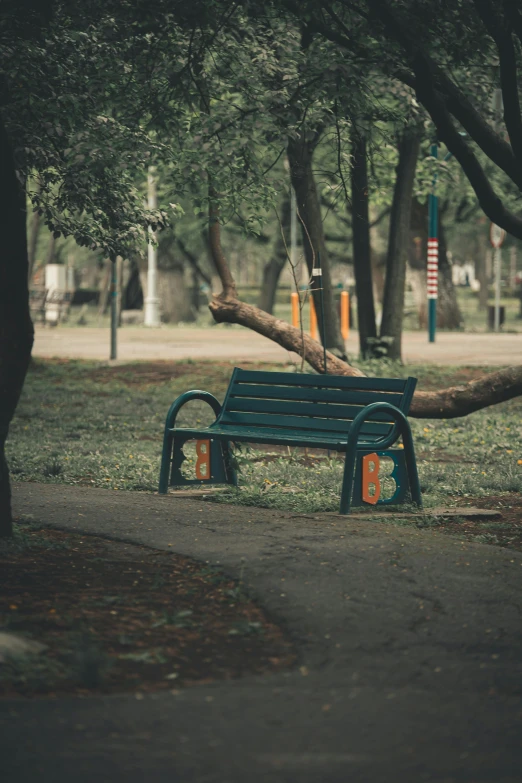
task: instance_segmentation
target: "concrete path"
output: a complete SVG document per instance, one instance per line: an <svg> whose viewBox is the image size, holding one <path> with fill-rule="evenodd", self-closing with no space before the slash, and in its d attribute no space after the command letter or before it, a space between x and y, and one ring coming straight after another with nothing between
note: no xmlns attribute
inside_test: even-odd
<svg viewBox="0 0 522 783"><path fill-rule="evenodd" d="M289 353L273 342L245 328L168 328L151 329L126 327L118 331L118 359L123 362L158 359L170 360L193 359L277 361L300 361L296 354ZM522 357L522 334L486 334L438 332L435 344L429 344L425 332L406 332L403 337L403 357L406 362L457 365L500 365L519 364ZM64 327L54 328L37 326L33 355L41 357L61 357L106 360L110 354L108 329L84 327L70 328ZM358 355L358 333L352 331L347 342L348 356Z"/></svg>
<svg viewBox="0 0 522 783"><path fill-rule="evenodd" d="M242 569L245 584L276 619L287 626L300 652L297 670L264 678L256 677L136 698L132 695L0 703L0 751L2 778L7 783L144 783L348 783L462 783L520 783L522 760L522 555L498 548L465 543L443 535L325 514L300 515L207 503L192 499L28 483L14 486L14 512L63 528L118 538L188 555L218 565L237 577Z"/></svg>

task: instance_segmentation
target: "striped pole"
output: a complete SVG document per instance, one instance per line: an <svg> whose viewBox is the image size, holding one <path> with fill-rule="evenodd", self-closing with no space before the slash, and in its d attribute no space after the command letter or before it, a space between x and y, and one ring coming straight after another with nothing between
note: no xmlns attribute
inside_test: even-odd
<svg viewBox="0 0 522 783"><path fill-rule="evenodd" d="M436 332L436 324L438 289L438 198L435 191L437 179L436 172L433 179L433 184L432 191L429 195L428 204L428 217L429 227L427 249L427 288L428 310L428 324L429 342L434 344ZM434 158L438 158L438 147L436 143L431 146L431 154Z"/></svg>

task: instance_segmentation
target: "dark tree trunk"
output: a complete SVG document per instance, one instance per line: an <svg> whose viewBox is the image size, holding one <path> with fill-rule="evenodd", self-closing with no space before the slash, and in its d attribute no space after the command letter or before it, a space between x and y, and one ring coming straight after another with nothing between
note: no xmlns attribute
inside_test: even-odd
<svg viewBox="0 0 522 783"><path fill-rule="evenodd" d="M396 170L396 176L390 220L390 229L386 265L386 274L380 337L383 349L388 357L400 361L401 357L402 330L406 269L409 241L412 195L416 167L420 144L420 135L416 129L406 129L399 140L398 146L399 158Z"/></svg>
<svg viewBox="0 0 522 783"><path fill-rule="evenodd" d="M361 356L365 358L373 355L377 334L376 327L370 247L370 232L367 163L367 151L365 138L353 126L352 131L352 173L351 177L353 257L357 302L357 322L359 333L360 350Z"/></svg>
<svg viewBox="0 0 522 783"><path fill-rule="evenodd" d="M270 260L265 265L263 271L263 276L259 299L258 303L258 307L268 313L272 314L275 302L275 298L280 276L287 262L288 231L290 220L290 198L288 195L283 202L281 213L281 227L286 236L284 240L279 227L278 230L278 235L275 242Z"/></svg>
<svg viewBox="0 0 522 783"><path fill-rule="evenodd" d="M141 285L139 270L139 266L135 258L131 258L128 262L129 266L128 270L129 274L128 279L122 293L122 308L126 310L139 310L143 308L144 301L143 292Z"/></svg>
<svg viewBox="0 0 522 783"><path fill-rule="evenodd" d="M9 427L19 400L29 363L33 341L33 325L30 317L28 283L28 260L26 226L26 204L25 185L18 180L12 150L3 124L0 119L0 234L2 238L2 251L0 255L0 537L12 536L12 517L9 473L5 453L5 444Z"/></svg>
<svg viewBox="0 0 522 783"><path fill-rule="evenodd" d="M47 249L47 254L45 263L48 265L54 263L55 258L56 244L56 239L53 232L52 234L51 232Z"/></svg>
<svg viewBox="0 0 522 783"><path fill-rule="evenodd" d="M453 284L452 273L452 269L448 258L446 236L441 214L439 221L439 284L437 306L437 327L443 329L452 330L459 329L463 323L463 318L458 304L455 287Z"/></svg>
<svg viewBox="0 0 522 783"><path fill-rule="evenodd" d="M308 270L311 276L314 262L318 264L318 254L323 275L312 277L311 283L321 339L326 348L341 357L345 357L345 346L340 330L338 314L333 294L330 265L325 242L320 204L312 168L312 158L317 139L310 143L302 136L288 141L288 155L292 182L295 192L302 230L304 254ZM323 335L321 298L319 288L323 286L324 305L324 335Z"/></svg>
<svg viewBox="0 0 522 783"><path fill-rule="evenodd" d="M34 269L34 265L36 260L36 253L37 245L41 224L41 217L38 212L33 212L31 220L28 253L29 275L29 281L31 280Z"/></svg>

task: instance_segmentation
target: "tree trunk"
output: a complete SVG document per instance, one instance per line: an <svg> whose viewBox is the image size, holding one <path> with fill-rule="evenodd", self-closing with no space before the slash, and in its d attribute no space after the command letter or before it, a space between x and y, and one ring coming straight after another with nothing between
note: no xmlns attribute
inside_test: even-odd
<svg viewBox="0 0 522 783"><path fill-rule="evenodd" d="M139 271L139 266L135 258L128 259L128 278L122 292L123 310L139 310L143 308L144 300Z"/></svg>
<svg viewBox="0 0 522 783"><path fill-rule="evenodd" d="M401 345L406 271L406 262L408 253L412 195L416 167L420 144L420 136L417 129L406 129L399 140L398 146L399 158L396 170L396 176L390 220L390 229L386 265L386 274L380 337L383 352L391 359L401 361L402 357Z"/></svg>
<svg viewBox="0 0 522 783"><path fill-rule="evenodd" d="M31 281L34 270L34 266L36 259L37 244L41 225L41 217L37 211L32 214L29 240L28 253L28 262L29 268L28 273L29 281Z"/></svg>
<svg viewBox="0 0 522 783"><path fill-rule="evenodd" d="M463 324L463 318L458 304L455 287L453 284L452 271L451 265L448 258L447 251L446 235L442 219L442 215L440 215L439 222L439 279L437 307L437 328L451 330L460 329Z"/></svg>
<svg viewBox="0 0 522 783"><path fill-rule="evenodd" d="M258 307L268 313L272 314L275 302L275 298L279 279L288 259L287 254L287 250L288 240L287 239L290 220L290 198L288 195L283 202L281 210L281 226L278 230L278 234L273 249L271 258L265 265L263 269L263 277L258 304ZM281 231L285 232L285 238L283 238Z"/></svg>
<svg viewBox="0 0 522 783"><path fill-rule="evenodd" d="M29 364L34 335L29 306L28 275L28 258L26 228L26 203L25 184L20 183L17 177L13 153L3 124L0 119L0 231L2 238L2 252L0 256L0 537L12 536L12 525L11 494L9 474L5 453L5 444L10 423L18 403Z"/></svg>
<svg viewBox="0 0 522 783"><path fill-rule="evenodd" d="M195 316L190 296L185 283L183 266L178 264L157 269L157 295L160 301L159 305L160 309L161 322L168 323L191 322L195 320ZM147 268L144 262L140 267L140 280L144 298L147 296Z"/></svg>
<svg viewBox="0 0 522 783"><path fill-rule="evenodd" d="M55 259L56 241L56 237L55 239L54 233L51 233L49 239L47 250L47 254L45 262L46 266L53 263Z"/></svg>
<svg viewBox="0 0 522 783"><path fill-rule="evenodd" d="M428 205L421 203L414 197L412 204L410 231L410 240L408 258L410 270L408 278L412 287L418 314L419 327L425 329L428 325L426 279L428 227ZM447 255L447 248L444 227L441 212L439 218L439 297L437 301L437 327L443 329L457 329L461 327L463 320L457 300L456 293L452 278L452 271Z"/></svg>
<svg viewBox="0 0 522 783"><path fill-rule="evenodd" d="M112 270L111 261L107 260L105 263L105 271L101 278L99 290L98 307L98 317L105 315L108 309L109 301L110 285Z"/></svg>
<svg viewBox="0 0 522 783"><path fill-rule="evenodd" d="M370 233L366 139L352 125L352 173L351 177L352 211L353 259L357 301L357 322L359 333L360 352L363 359L372 356L377 335L373 291L373 285L370 248Z"/></svg>
<svg viewBox="0 0 522 783"><path fill-rule="evenodd" d="M296 195L297 206L302 227L304 254L310 276L314 266L318 264L319 254L322 276L311 276L311 285L321 338L327 349L334 352L341 357L345 357L345 346L340 330L338 314L333 294L330 265L325 243L321 210L312 167L312 156L317 140L309 142L302 136L296 139L290 139L288 145L288 157L292 182ZM323 290L324 304L324 335L323 330L322 302L319 289L322 285Z"/></svg>

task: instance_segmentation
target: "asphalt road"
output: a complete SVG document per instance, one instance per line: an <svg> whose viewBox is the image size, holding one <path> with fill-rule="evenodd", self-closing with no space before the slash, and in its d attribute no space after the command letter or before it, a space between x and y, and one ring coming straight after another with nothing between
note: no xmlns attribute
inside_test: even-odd
<svg viewBox="0 0 522 783"><path fill-rule="evenodd" d="M288 352L271 341L245 328L240 327L178 328L163 328L125 327L118 331L118 359L123 362L142 360L157 360L208 359L238 361L247 360L286 362L300 360L297 355ZM495 366L519 364L522 358L522 333L512 334L438 332L435 343L429 344L425 332L406 332L403 336L403 360L408 363L427 363L455 365L486 365ZM107 360L110 354L109 329L86 327L52 327L37 326L33 355L41 357L60 357ZM352 331L346 345L349 356L358 355L358 333Z"/></svg>
<svg viewBox="0 0 522 783"><path fill-rule="evenodd" d="M499 548L461 542L447 536L328 514L299 515L148 494L25 483L14 486L14 512L60 527L113 537L185 554L220 566L236 577L242 572L247 587L293 637L301 658L295 671L263 678L255 677L136 698L135 694L84 699L22 700L0 703L0 766L5 783L144 783L251 783L486 783L520 783L522 763L522 555Z"/></svg>

